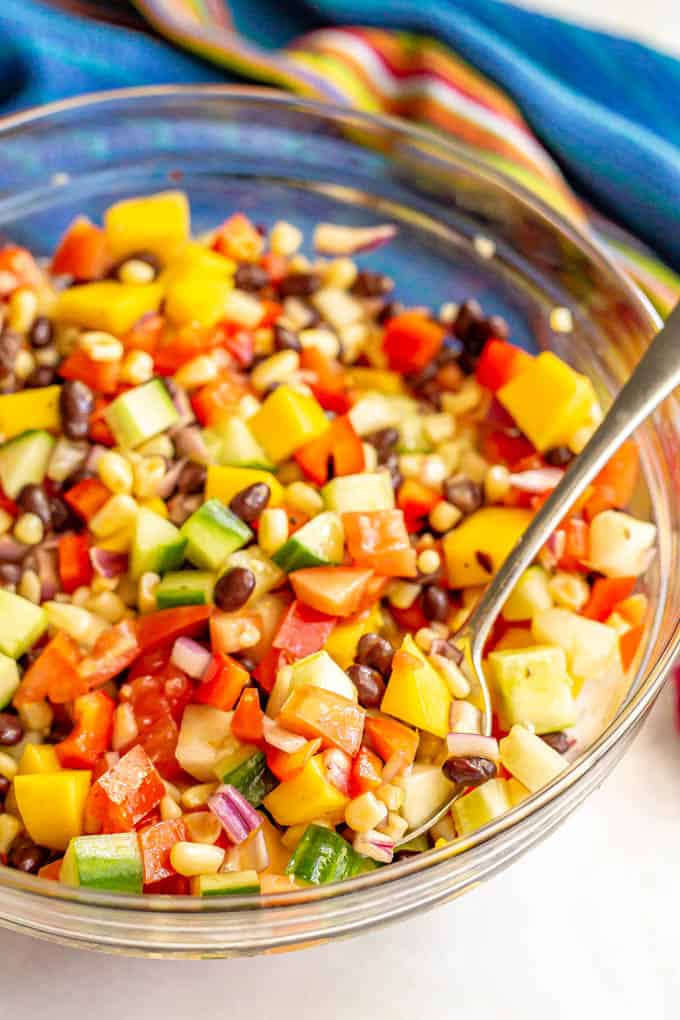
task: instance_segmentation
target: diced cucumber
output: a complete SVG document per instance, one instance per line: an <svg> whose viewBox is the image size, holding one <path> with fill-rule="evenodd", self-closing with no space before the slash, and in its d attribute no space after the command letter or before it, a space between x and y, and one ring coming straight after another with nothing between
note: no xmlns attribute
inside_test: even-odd
<svg viewBox="0 0 680 1020"><path fill-rule="evenodd" d="M197 567L216 570L225 562L228 556L248 543L253 537L253 532L239 517L234 514L218 499L209 499L189 517L182 527L181 534L187 540L186 557Z"/></svg>
<svg viewBox="0 0 680 1020"><path fill-rule="evenodd" d="M230 784L240 791L247 800L256 808L261 805L265 797L278 783L267 767L265 754L253 746L245 745L218 761L215 767L215 774L222 784Z"/></svg>
<svg viewBox="0 0 680 1020"><path fill-rule="evenodd" d="M19 685L20 679L19 671L15 660L7 655L0 654L0 711L9 705Z"/></svg>
<svg viewBox="0 0 680 1020"><path fill-rule="evenodd" d="M148 382L126 391L112 401L105 411L106 420L120 446L126 448L137 447L147 440L171 427L179 418L178 412L163 381L157 377Z"/></svg>
<svg viewBox="0 0 680 1020"><path fill-rule="evenodd" d="M39 484L44 480L55 440L48 432L40 430L26 431L2 444L0 448L0 480L4 492L10 499L15 499L26 484Z"/></svg>
<svg viewBox="0 0 680 1020"><path fill-rule="evenodd" d="M27 599L4 590L0 589L0 652L16 660L27 651L47 629L48 619L46 611Z"/></svg>
<svg viewBox="0 0 680 1020"><path fill-rule="evenodd" d="M547 573L540 565L532 565L523 573L507 600L503 608L502 613L504 619L511 622L531 620L536 613L552 608L553 603L552 597L549 590Z"/></svg>
<svg viewBox="0 0 680 1020"><path fill-rule="evenodd" d="M137 834L133 832L72 837L63 860L60 872L61 881L69 885L119 892L141 893L143 885L143 873L142 858Z"/></svg>
<svg viewBox="0 0 680 1020"><path fill-rule="evenodd" d="M397 781L405 793L400 811L407 822L410 830L416 829L436 813L451 797L456 786L446 778L440 766L432 764L416 763L409 774Z"/></svg>
<svg viewBox="0 0 680 1020"><path fill-rule="evenodd" d="M245 568L251 571L255 578L255 587L246 605L253 605L273 589L279 586L284 579L284 573L258 546L254 545L246 549L242 549L230 555L223 567L224 572L237 566Z"/></svg>
<svg viewBox="0 0 680 1020"><path fill-rule="evenodd" d="M310 567L342 563L344 548L344 530L338 513L325 512L318 515L304 525L287 540L272 557L275 563L283 570L287 572Z"/></svg>
<svg viewBox="0 0 680 1020"><path fill-rule="evenodd" d="M553 646L535 646L518 650L510 649L492 652L488 659L499 700L499 716L502 727L508 731L515 723L530 724L538 734L566 729L576 723L577 709L572 690L572 682L567 670L566 654L562 648Z"/></svg>
<svg viewBox="0 0 680 1020"><path fill-rule="evenodd" d="M327 509L338 513L351 512L367 512L394 508L395 502L391 478L388 471L340 476L327 483L320 492Z"/></svg>
<svg viewBox="0 0 680 1020"><path fill-rule="evenodd" d="M252 869L243 871L204 875L193 878L191 885L191 891L193 895L205 897L228 895L235 895L256 894L260 892L260 880L257 872Z"/></svg>
<svg viewBox="0 0 680 1020"><path fill-rule="evenodd" d="M200 782L215 781L214 769L217 761L229 754L233 754L240 746L230 729L234 712L224 712L212 706L199 704L189 704L183 713L175 756L183 769Z"/></svg>
<svg viewBox="0 0 680 1020"><path fill-rule="evenodd" d="M334 661L326 651L322 650L295 662L291 666L291 688L306 684L334 692L352 701L357 701L357 689L344 671Z"/></svg>
<svg viewBox="0 0 680 1020"><path fill-rule="evenodd" d="M215 575L209 572L188 570L167 573L156 588L156 601L158 609L166 609L181 606L211 604L213 597L213 591L215 583Z"/></svg>
<svg viewBox="0 0 680 1020"><path fill-rule="evenodd" d="M420 853L430 849L431 844L426 834L422 834L406 843L400 844L399 849L400 852L415 853Z"/></svg>
<svg viewBox="0 0 680 1020"><path fill-rule="evenodd" d="M362 859L347 842L333 830L311 823L305 831L286 868L286 873L311 884L319 885L343 880L359 873L362 869Z"/></svg>
<svg viewBox="0 0 680 1020"><path fill-rule="evenodd" d="M137 579L147 572L153 572L161 575L180 566L183 562L186 539L180 533L179 529L158 514L147 508L141 507L136 515L130 559L130 574L133 579Z"/></svg>
<svg viewBox="0 0 680 1020"><path fill-rule="evenodd" d="M203 437L213 460L219 465L255 468L274 471L274 465L253 435L246 422L237 416L231 416L214 426L203 430Z"/></svg>
<svg viewBox="0 0 680 1020"><path fill-rule="evenodd" d="M526 789L533 793L556 778L567 766L565 759L537 735L529 730L519 725L514 725L507 736L501 739L499 743L501 763ZM480 789L484 788L489 784L484 784Z"/></svg>
<svg viewBox="0 0 680 1020"><path fill-rule="evenodd" d="M506 780L495 778L480 785L456 800L452 806L451 813L458 836L468 835L487 824L510 809L512 805L508 793Z"/></svg>

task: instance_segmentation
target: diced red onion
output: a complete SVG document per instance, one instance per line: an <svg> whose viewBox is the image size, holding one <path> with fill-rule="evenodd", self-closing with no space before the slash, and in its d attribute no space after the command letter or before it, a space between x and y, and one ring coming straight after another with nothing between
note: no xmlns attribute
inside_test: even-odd
<svg viewBox="0 0 680 1020"><path fill-rule="evenodd" d="M90 548L90 561L96 573L106 578L114 578L119 576L126 572L128 565L128 558L127 554L97 547Z"/></svg>
<svg viewBox="0 0 680 1020"><path fill-rule="evenodd" d="M157 496L165 501L172 493L175 489L181 473L186 463L185 459L181 459L173 462L160 483L157 490Z"/></svg>
<svg viewBox="0 0 680 1020"><path fill-rule="evenodd" d="M173 383L172 386L168 386L166 379L166 386L170 393L171 398L179 416L178 419L169 431L169 435L172 437L187 426L192 424L196 421L189 397L185 390Z"/></svg>
<svg viewBox="0 0 680 1020"><path fill-rule="evenodd" d="M251 832L255 831L262 825L262 818L242 794L233 786L229 784L220 786L214 794L208 799L208 807L218 819L230 841L237 845L245 841Z"/></svg>
<svg viewBox="0 0 680 1020"><path fill-rule="evenodd" d="M361 854L370 858L380 863L391 863L393 859L395 845L394 841L387 836L375 830L369 830L368 832L356 834L353 843L353 847L357 853Z"/></svg>
<svg viewBox="0 0 680 1020"><path fill-rule="evenodd" d="M41 601L44 602L52 599L60 587L56 564L56 557L54 553L40 546L36 551L37 571L41 586Z"/></svg>
<svg viewBox="0 0 680 1020"><path fill-rule="evenodd" d="M326 750L323 754L323 764L326 771L329 782L342 792L346 794L349 788L349 778L351 763L348 757L343 751L334 748Z"/></svg>
<svg viewBox="0 0 680 1020"><path fill-rule="evenodd" d="M0 537L0 562L20 563L29 552L30 546L26 545L7 535Z"/></svg>
<svg viewBox="0 0 680 1020"><path fill-rule="evenodd" d="M398 233L397 227L392 224L379 225L372 227L357 227L325 223L319 223L314 232L314 246L317 251L325 255L347 256L358 253L372 250L392 240Z"/></svg>
<svg viewBox="0 0 680 1020"><path fill-rule="evenodd" d="M107 448L103 445L95 444L90 449L85 460L85 464L84 465L86 470L96 472L98 463L103 455L107 452Z"/></svg>
<svg viewBox="0 0 680 1020"><path fill-rule="evenodd" d="M518 490L531 493L541 494L556 487L564 475L564 471L558 468L550 467L532 469L510 475L509 480L511 485Z"/></svg>
<svg viewBox="0 0 680 1020"><path fill-rule="evenodd" d="M283 728L267 716L264 716L263 722L264 738L268 744L287 753L294 753L306 745L306 739Z"/></svg>
<svg viewBox="0 0 680 1020"><path fill-rule="evenodd" d="M203 676L212 658L211 652L195 641L185 636L180 636L174 643L171 655L171 662L194 679L198 679Z"/></svg>
<svg viewBox="0 0 680 1020"><path fill-rule="evenodd" d="M457 732L448 734L446 740L448 758L459 758L480 757L498 763L499 759L499 748L497 739L477 733L464 733Z"/></svg>
<svg viewBox="0 0 680 1020"><path fill-rule="evenodd" d="M210 462L210 456L202 435L202 431L199 427L194 425L185 427L179 430L174 436L174 442L176 454L181 458L185 458L199 464L206 465Z"/></svg>

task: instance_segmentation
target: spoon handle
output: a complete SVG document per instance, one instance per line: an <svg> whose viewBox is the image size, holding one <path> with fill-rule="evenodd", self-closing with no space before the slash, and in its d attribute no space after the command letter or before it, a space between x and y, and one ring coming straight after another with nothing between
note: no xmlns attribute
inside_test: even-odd
<svg viewBox="0 0 680 1020"><path fill-rule="evenodd" d="M569 509L618 448L675 388L680 387L680 305L678 305L650 345L582 452L573 462L549 498L533 519L526 531L491 582L464 627L464 632L470 637L473 657L479 675L482 650L495 619L520 576L531 563Z"/></svg>

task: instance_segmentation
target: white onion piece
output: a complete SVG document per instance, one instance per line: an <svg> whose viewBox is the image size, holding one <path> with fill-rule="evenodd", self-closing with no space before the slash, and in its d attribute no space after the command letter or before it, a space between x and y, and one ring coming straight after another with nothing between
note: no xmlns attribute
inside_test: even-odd
<svg viewBox="0 0 680 1020"><path fill-rule="evenodd" d="M171 656L171 662L194 679L198 679L203 676L212 658L211 653L200 644L185 636L178 638L174 643Z"/></svg>
<svg viewBox="0 0 680 1020"><path fill-rule="evenodd" d="M358 253L372 250L392 240L397 234L397 227L392 224L378 225L374 227L356 227L327 223L319 223L315 229L313 241L315 249L319 252L326 255L347 256Z"/></svg>
<svg viewBox="0 0 680 1020"><path fill-rule="evenodd" d="M481 713L479 709L467 701L454 699L451 704L449 716L449 725L452 733L463 733L468 734L479 733L481 729Z"/></svg>
<svg viewBox="0 0 680 1020"><path fill-rule="evenodd" d="M541 494L555 488L563 477L564 473L562 469L551 467L532 469L510 475L509 480L511 485L518 490L532 493Z"/></svg>
<svg viewBox="0 0 680 1020"><path fill-rule="evenodd" d="M263 724L264 738L269 745L288 753L293 753L301 749L307 742L305 738L301 736L283 728L266 715L263 720Z"/></svg>
<svg viewBox="0 0 680 1020"><path fill-rule="evenodd" d="M476 733L461 733L457 732L448 734L446 739L447 747L447 754L449 758L465 758L478 757L487 759L496 763L499 763L499 747L496 739Z"/></svg>

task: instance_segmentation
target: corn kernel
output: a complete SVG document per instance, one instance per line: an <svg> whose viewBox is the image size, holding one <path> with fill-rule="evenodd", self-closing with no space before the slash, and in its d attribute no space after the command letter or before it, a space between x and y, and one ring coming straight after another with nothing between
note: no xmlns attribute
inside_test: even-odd
<svg viewBox="0 0 680 1020"><path fill-rule="evenodd" d="M286 487L285 494L285 501L286 505L293 509L301 511L311 517L322 511L324 505L322 497L316 489L307 483L300 481L296 481Z"/></svg>
<svg viewBox="0 0 680 1020"><path fill-rule="evenodd" d="M408 830L408 822L396 812L389 812L385 820L376 826L377 831L383 833L396 842L402 839Z"/></svg>
<svg viewBox="0 0 680 1020"><path fill-rule="evenodd" d="M363 441L362 445L364 460L364 470L368 473L375 472L378 468L378 458L376 448L371 444Z"/></svg>
<svg viewBox="0 0 680 1020"><path fill-rule="evenodd" d="M285 256L291 256L295 254L301 246L303 238L302 232L294 225L286 221L279 221L273 227L270 232L269 241L271 251L275 254Z"/></svg>
<svg viewBox="0 0 680 1020"><path fill-rule="evenodd" d="M437 638L437 634L429 627L422 627L414 634L414 639L419 648L426 653L429 653L432 644Z"/></svg>
<svg viewBox="0 0 680 1020"><path fill-rule="evenodd" d="M22 513L18 518L14 526L13 531L14 537L19 541L27 545L36 545L40 543L44 536L44 527L41 519L35 513Z"/></svg>
<svg viewBox="0 0 680 1020"><path fill-rule="evenodd" d="M176 372L174 377L176 384L189 391L203 386L213 381L218 377L219 371L218 359L211 354L201 354L187 362Z"/></svg>
<svg viewBox="0 0 680 1020"><path fill-rule="evenodd" d="M418 555L417 562L417 568L419 572L426 575L435 573L439 568L441 564L441 559L438 553L433 549L426 549Z"/></svg>
<svg viewBox="0 0 680 1020"><path fill-rule="evenodd" d="M261 301L252 295L234 288L227 296L223 319L248 329L254 329L259 325L263 316L263 306Z"/></svg>
<svg viewBox="0 0 680 1020"><path fill-rule="evenodd" d="M298 335L299 340L303 349L313 348L329 359L335 359L339 356L340 350L340 342L337 336L328 329L321 327L314 327L301 330Z"/></svg>
<svg viewBox="0 0 680 1020"><path fill-rule="evenodd" d="M421 590L421 586L414 583L403 581L394 581L390 586L387 593L390 604L397 609L404 610L410 608L414 603L420 594Z"/></svg>
<svg viewBox="0 0 680 1020"><path fill-rule="evenodd" d="M100 330L91 330L80 334L79 345L86 355L96 362L113 362L122 359L125 350L121 342L111 334Z"/></svg>
<svg viewBox="0 0 680 1020"><path fill-rule="evenodd" d="M100 479L112 493L121 493L128 494L132 491L133 481L133 471L129 460L113 450L108 450L102 454L97 463L97 472Z"/></svg>
<svg viewBox="0 0 680 1020"><path fill-rule="evenodd" d="M452 438L455 433L455 420L449 413L444 412L434 414L424 415L422 421L425 434L432 444L436 445Z"/></svg>
<svg viewBox="0 0 680 1020"><path fill-rule="evenodd" d="M195 843L208 844L214 844L219 837L222 831L222 827L218 819L210 811L198 811L189 813L185 817L185 823L190 840Z"/></svg>
<svg viewBox="0 0 680 1020"><path fill-rule="evenodd" d="M440 501L431 511L428 519L430 524L434 530L441 533L445 533L455 526L462 518L463 514L459 509L452 504L446 501Z"/></svg>
<svg viewBox="0 0 680 1020"><path fill-rule="evenodd" d="M79 586L73 593L70 600L71 604L79 608L84 608L91 597L92 593L90 588L86 586Z"/></svg>
<svg viewBox="0 0 680 1020"><path fill-rule="evenodd" d="M263 393L273 384L289 381L299 369L300 359L299 354L291 349L278 352L256 366L251 375L251 384L257 393Z"/></svg>
<svg viewBox="0 0 680 1020"><path fill-rule="evenodd" d="M109 578L102 575L96 574L91 583L91 590L93 595L97 595L103 592L113 592L122 580L121 576Z"/></svg>
<svg viewBox="0 0 680 1020"><path fill-rule="evenodd" d="M133 386L140 385L148 381L153 377L154 371L154 364L153 359L148 352L139 350L132 350L127 353L123 359L121 366L120 377L121 381L129 384Z"/></svg>
<svg viewBox="0 0 680 1020"><path fill-rule="evenodd" d="M387 818L388 809L372 792L368 791L351 800L345 810L345 820L348 826L356 832L363 833L373 829Z"/></svg>
<svg viewBox="0 0 680 1020"><path fill-rule="evenodd" d="M212 795L217 789L218 783L207 783L197 784L189 787L182 792L180 796L180 804L185 810L190 811L205 806Z"/></svg>
<svg viewBox="0 0 680 1020"><path fill-rule="evenodd" d="M283 325L295 332L297 332L310 324L314 317L314 315L310 308L301 300L295 297L289 297L284 299L283 306L283 315L278 321Z"/></svg>
<svg viewBox="0 0 680 1020"><path fill-rule="evenodd" d="M41 600L41 590L42 586L38 574L33 570L23 570L17 589L17 593L21 596L38 605Z"/></svg>
<svg viewBox="0 0 680 1020"><path fill-rule="evenodd" d="M137 502L129 495L120 493L112 496L103 506L89 521L89 529L96 537L107 537L132 523L136 516L138 508Z"/></svg>
<svg viewBox="0 0 680 1020"><path fill-rule="evenodd" d="M12 844L21 831L22 827L21 823L18 818L6 812L0 813L0 854L7 854Z"/></svg>
<svg viewBox="0 0 680 1020"><path fill-rule="evenodd" d="M261 356L267 356L273 353L275 348L274 339L274 332L271 327L265 326L254 330L253 334L254 354Z"/></svg>
<svg viewBox="0 0 680 1020"><path fill-rule="evenodd" d="M484 490L487 503L496 503L501 502L508 493L511 487L509 470L504 465L494 465L488 468L484 477Z"/></svg>
<svg viewBox="0 0 680 1020"><path fill-rule="evenodd" d="M388 783L382 783L375 792L376 797L383 803L390 812L398 811L403 802L404 792L402 788L394 784Z"/></svg>
<svg viewBox="0 0 680 1020"><path fill-rule="evenodd" d="M290 260L288 267L289 273L305 273L311 269L311 264L309 259L302 253L296 253Z"/></svg>
<svg viewBox="0 0 680 1020"><path fill-rule="evenodd" d="M163 457L155 456L142 458L133 465L133 493L139 499L147 500L156 496L160 486L166 474L166 464Z"/></svg>
<svg viewBox="0 0 680 1020"><path fill-rule="evenodd" d="M459 465L459 469L461 473L475 482L480 483L484 483L489 467L488 462L474 450L462 450Z"/></svg>
<svg viewBox="0 0 680 1020"><path fill-rule="evenodd" d="M88 609L112 624L118 623L125 617L127 610L125 604L115 592L111 591L105 591L95 595L88 601L87 606Z"/></svg>
<svg viewBox="0 0 680 1020"><path fill-rule="evenodd" d="M38 310L38 298L34 291L26 287L20 287L12 293L9 299L7 310L8 314L7 325L10 331L24 334L29 332L35 320Z"/></svg>
<svg viewBox="0 0 680 1020"><path fill-rule="evenodd" d="M158 574L151 572L147 572L140 577L138 585L137 598L137 603L140 613L147 613L155 611L157 607L156 600L156 589L160 583L161 578Z"/></svg>
<svg viewBox="0 0 680 1020"><path fill-rule="evenodd" d="M130 258L121 264L118 269L117 274L119 281L124 284L135 285L139 285L151 283L156 278L156 273L154 267L142 259Z"/></svg>
<svg viewBox="0 0 680 1020"><path fill-rule="evenodd" d="M437 454L443 459L447 472L447 476L452 475L457 469L459 464L461 453L461 444L459 440L451 440L437 445Z"/></svg>
<svg viewBox="0 0 680 1020"><path fill-rule="evenodd" d="M8 753L0 750L0 775L9 780L12 780L16 774L18 767L17 763Z"/></svg>
<svg viewBox="0 0 680 1020"><path fill-rule="evenodd" d="M30 730L40 731L44 733L48 732L52 723L54 716L53 710L47 701L37 701L22 703L18 708L18 714L25 731Z"/></svg>
<svg viewBox="0 0 680 1020"><path fill-rule="evenodd" d="M446 392L442 394L442 401L443 409L448 413L457 417L469 413L479 406L482 396L482 389L474 377L468 377L463 382L459 390L454 393Z"/></svg>
<svg viewBox="0 0 680 1020"><path fill-rule="evenodd" d="M160 815L162 820L173 820L182 817L182 810L172 797L165 795L161 800L159 807L160 807Z"/></svg>
<svg viewBox="0 0 680 1020"><path fill-rule="evenodd" d="M285 486L304 479L304 474L296 461L290 460L282 464L277 471L277 478L280 483Z"/></svg>
<svg viewBox="0 0 680 1020"><path fill-rule="evenodd" d="M25 349L21 349L17 354L14 363L13 370L16 377L21 381L27 379L32 373L36 366L36 361L33 353Z"/></svg>
<svg viewBox="0 0 680 1020"><path fill-rule="evenodd" d="M548 582L548 590L556 605L577 612L585 606L590 596L590 588L585 579L578 575L558 571Z"/></svg>
<svg viewBox="0 0 680 1020"><path fill-rule="evenodd" d="M225 855L224 849L206 844L180 841L171 848L170 855L170 862L177 873L186 877L192 877L207 874L214 874L218 872L224 861Z"/></svg>
<svg viewBox="0 0 680 1020"><path fill-rule="evenodd" d="M48 346L34 351L33 354L35 361L37 365L49 367L55 367L58 363L60 359L58 349L54 346L50 345Z"/></svg>
<svg viewBox="0 0 680 1020"><path fill-rule="evenodd" d="M467 679L459 667L454 661L436 653L428 656L428 661L435 669L444 680L452 697L456 699L464 699L470 694L470 685Z"/></svg>
<svg viewBox="0 0 680 1020"><path fill-rule="evenodd" d="M285 510L281 508L267 508L262 513L259 520L258 535L258 545L266 555L271 556L285 543L288 537L288 518Z"/></svg>
<svg viewBox="0 0 680 1020"><path fill-rule="evenodd" d="M354 284L358 274L358 269L356 263L348 257L340 257L331 261L326 268L324 274L324 286L326 287L347 290Z"/></svg>
<svg viewBox="0 0 680 1020"><path fill-rule="evenodd" d="M403 478L412 478L421 479L425 457L420 454L404 454L399 457L399 471Z"/></svg>
<svg viewBox="0 0 680 1020"><path fill-rule="evenodd" d="M130 744L137 738L139 730L132 705L128 702L122 702L116 708L114 712L113 723L113 730L111 744L112 748L117 751Z"/></svg>

